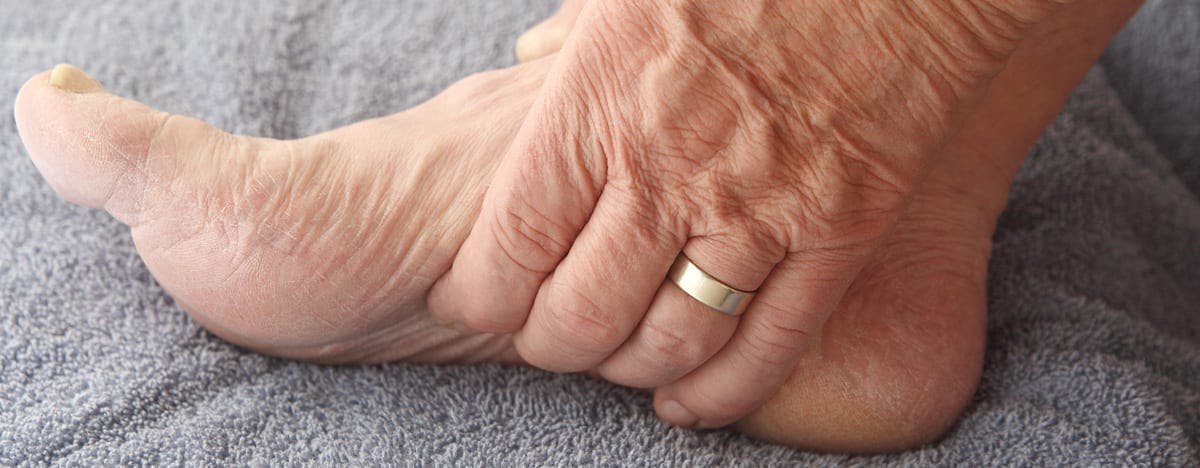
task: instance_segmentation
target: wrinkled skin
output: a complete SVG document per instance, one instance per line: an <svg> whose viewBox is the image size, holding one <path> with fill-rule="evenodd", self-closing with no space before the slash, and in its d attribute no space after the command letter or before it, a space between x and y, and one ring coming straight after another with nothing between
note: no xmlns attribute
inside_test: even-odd
<svg viewBox="0 0 1200 468"><path fill-rule="evenodd" d="M165 115L99 90L74 94L50 86L48 73L33 77L21 90L15 111L20 132L33 160L53 188L69 201L106 210L130 227L139 252L159 282L201 324L227 340L266 354L325 362L453 362L478 361L521 362L508 336L465 333L437 326L424 302L425 294L449 267L480 209L484 192L544 76L550 62L538 61L514 68L471 76L425 104L405 112L291 142L227 135L189 118ZM813 449L859 451L892 450L927 442L945 431L968 402L978 380L983 342L985 276L990 234L1011 178L1027 149L1109 37L1133 8L1128 2L1066 16L1040 29L1038 42L1019 51L964 129L948 146L873 259L868 262L778 393L735 427L755 436Z"/></svg>
<svg viewBox="0 0 1200 468"><path fill-rule="evenodd" d="M487 191L479 218L448 272L435 286L428 300L435 315L477 331L514 333L515 348L526 362L549 371L568 372L594 369L606 379L625 385L656 389L656 409L663 420L684 427L717 427L736 421L766 401L782 384L883 239L890 233L936 157L1029 30L1057 9L1059 3L1040 0L971 0L940 2L676 0L659 2L589 2L583 6L535 102ZM731 288L758 293L741 318L715 314L662 280L680 252Z"/></svg>
<svg viewBox="0 0 1200 468"><path fill-rule="evenodd" d="M990 87L985 98L946 147L914 201L848 291L816 340L769 403L738 423L737 428L755 435L793 445L826 450L861 451L894 450L933 440L946 429L968 401L978 379L983 340L985 272L989 238L1009 184L1025 154L1068 93L1109 40L1141 2L1125 1L1094 5L1073 5L1034 29ZM516 52L522 60L534 60L557 50L566 40L587 0L566 0L559 12L519 39Z"/></svg>
<svg viewBox="0 0 1200 468"><path fill-rule="evenodd" d="M83 94L67 93L48 84L49 72L36 76L24 86L16 102L17 125L34 162L50 184L68 201L107 210L130 227L133 239L148 268L169 293L204 326L231 342L273 355L325 362L377 362L403 359L425 362L446 362L504 357L509 338L460 333L439 326L425 311L424 294L448 267L478 210L479 200L498 161L494 156L508 144L544 74L544 66L533 64L514 69L482 73L461 81L437 97L409 111L293 141L285 141L229 135L190 118L164 114L100 90Z"/></svg>

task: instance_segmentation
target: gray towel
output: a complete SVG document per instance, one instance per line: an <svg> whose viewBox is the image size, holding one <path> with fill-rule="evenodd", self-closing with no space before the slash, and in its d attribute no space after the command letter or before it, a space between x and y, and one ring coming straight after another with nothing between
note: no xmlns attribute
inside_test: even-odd
<svg viewBox="0 0 1200 468"><path fill-rule="evenodd" d="M0 465L52 462L87 465L120 463L391 464L400 461L476 465L888 463L893 464L1200 464L1200 130L1200 1L1152 0L1088 75L1024 166L998 228L990 275L990 320L985 375L975 403L944 441L906 453L867 458L819 455L759 442L728 431L696 432L666 428L655 420L648 396L588 378L489 365L435 367L403 365L333 368L268 358L238 350L200 329L164 294L137 257L127 230L105 214L64 203L41 179L23 151L9 110L0 116ZM512 64L511 44L520 31L553 11L557 1L269 1L41 2L0 0L0 107L8 110L21 82L58 62L78 63L115 91L169 111L197 116L230 131L285 139L408 108L471 72Z"/></svg>

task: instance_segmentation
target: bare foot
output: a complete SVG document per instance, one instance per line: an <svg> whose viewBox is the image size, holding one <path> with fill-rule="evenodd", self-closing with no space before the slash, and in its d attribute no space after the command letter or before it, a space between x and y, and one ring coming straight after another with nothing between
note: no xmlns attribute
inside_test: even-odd
<svg viewBox="0 0 1200 468"><path fill-rule="evenodd" d="M1141 3L1136 0L1100 4L1076 3L1041 25L1012 58L1008 67L996 78L983 102L948 146L875 259L864 268L824 328L820 338L773 400L734 426L751 435L789 445L824 451L867 452L898 450L934 441L947 431L970 402L980 378L986 330L986 274L995 222L1005 205L1008 188L1027 152L1113 35ZM517 56L524 61L554 54L566 39L575 18L588 0L567 0L557 14L525 34L517 45Z"/></svg>
<svg viewBox="0 0 1200 468"><path fill-rule="evenodd" d="M186 117L170 117L102 91L97 84L67 68L33 77L20 92L16 111L20 132L37 166L53 187L69 201L105 209L130 226L140 254L161 284L203 325L230 341L269 354L328 362L515 360L506 336L462 335L432 323L425 311L424 293L446 269L473 222L486 184L540 83L544 62L470 77L417 109L303 139L287 142L227 135ZM737 427L758 437L820 450L875 451L907 447L934 439L946 430L969 401L979 377L984 335L986 265L992 229L1019 161L1123 17L1109 4L1088 14L1114 14L1110 29L1097 28L1082 17L1045 27L1047 37L1066 38L1059 49L1038 54L1023 49L993 87L982 109L950 147L875 262L863 272L811 352L779 395Z"/></svg>
<svg viewBox="0 0 1200 468"><path fill-rule="evenodd" d="M485 187L541 82L544 66L535 63L469 77L426 103L408 111L294 141L228 135L191 118L165 114L114 95L74 67L61 66L28 80L17 97L15 113L20 134L36 166L55 190L68 201L105 210L130 227L136 247L151 272L176 301L206 328L234 343L268 354L326 362L372 362L404 359L427 362L509 359L508 336L464 335L437 325L425 312L424 297L433 281L446 271L475 218Z"/></svg>
<svg viewBox="0 0 1200 468"><path fill-rule="evenodd" d="M970 402L980 378L986 330L986 272L995 223L1006 202L1008 188L1027 152L1113 35L1135 10L1140 1L1096 3L1079 2L1040 26L1012 58L1007 68L996 78L983 102L946 149L890 238L880 247L878 257L864 268L825 327L821 338L773 400L736 426L746 433L786 444L825 451L870 452L900 450L936 440L947 431Z"/></svg>

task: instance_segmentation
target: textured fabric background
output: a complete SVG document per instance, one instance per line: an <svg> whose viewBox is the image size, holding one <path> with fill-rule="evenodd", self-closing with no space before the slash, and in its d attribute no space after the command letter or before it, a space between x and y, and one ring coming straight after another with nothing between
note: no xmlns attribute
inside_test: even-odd
<svg viewBox="0 0 1200 468"><path fill-rule="evenodd" d="M978 400L946 440L918 451L878 457L823 456L762 443L725 431L698 433L666 428L655 421L648 397L592 379L493 366L426 367L403 365L333 368L276 360L240 351L203 331L177 308L145 270L124 227L102 213L66 204L41 180L22 148L9 110L23 80L62 61L77 63L115 91L172 112L192 114L233 132L284 138L304 135L410 107L471 72L512 64L511 44L519 32L554 10L556 1L261 1L47 2L0 0L0 162L0 465L52 462L93 465L117 463L390 464L397 462L476 465L888 463L901 464L1200 464L1200 19L1200 1L1152 0L1091 72L1024 167L1000 224L991 271L989 352Z"/></svg>

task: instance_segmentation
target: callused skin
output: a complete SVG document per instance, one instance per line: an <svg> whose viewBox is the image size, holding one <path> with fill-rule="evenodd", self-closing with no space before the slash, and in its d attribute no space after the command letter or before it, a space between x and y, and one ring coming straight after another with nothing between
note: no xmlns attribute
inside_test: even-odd
<svg viewBox="0 0 1200 468"><path fill-rule="evenodd" d="M481 194L499 164L496 154L509 144L546 73L547 60L468 78L429 102L407 112L287 143L223 134L192 119L167 116L105 92L95 82L66 67L31 79L18 96L16 118L30 155L51 186L71 202L104 209L131 226L140 253L162 285L203 325L235 343L269 354L325 362L375 362L397 360L428 362L494 361L520 363L508 337L464 334L437 326L422 301L437 275L445 271L480 209ZM735 427L757 437L815 450L855 452L897 450L933 440L945 432L970 399L978 379L983 336L986 259L995 217L1003 207L1006 190L1025 152L1107 40L1133 10L1137 2L1111 2L1099 7L1075 7L1043 25L997 79L976 113L948 145L899 218L781 388L766 404ZM290 288L313 271L320 271L325 281L301 294L265 293ZM359 246L392 245L355 257Z"/></svg>

